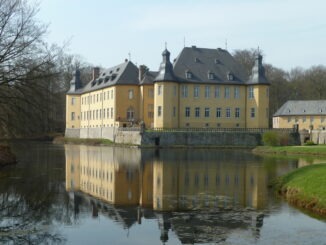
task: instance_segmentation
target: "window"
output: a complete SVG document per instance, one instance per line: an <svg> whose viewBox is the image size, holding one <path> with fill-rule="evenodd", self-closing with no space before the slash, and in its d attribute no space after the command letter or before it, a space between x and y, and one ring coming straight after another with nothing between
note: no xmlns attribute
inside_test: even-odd
<svg viewBox="0 0 326 245"><path fill-rule="evenodd" d="M131 107L129 107L127 111L127 120L131 120L134 119L134 109Z"/></svg>
<svg viewBox="0 0 326 245"><path fill-rule="evenodd" d="M197 98L199 97L199 94L200 88L197 84L195 87L194 85L194 97Z"/></svg>
<svg viewBox="0 0 326 245"><path fill-rule="evenodd" d="M192 77L192 76L191 72L187 70L185 74L186 78L187 79L191 79Z"/></svg>
<svg viewBox="0 0 326 245"><path fill-rule="evenodd" d="M111 99L113 99L113 90L111 90Z"/></svg>
<svg viewBox="0 0 326 245"><path fill-rule="evenodd" d="M103 109L103 119L105 119L105 109Z"/></svg>
<svg viewBox="0 0 326 245"><path fill-rule="evenodd" d="M210 108L206 107L205 110L205 117L209 117L210 115Z"/></svg>
<svg viewBox="0 0 326 245"><path fill-rule="evenodd" d="M190 107L186 107L185 110L185 117L190 117Z"/></svg>
<svg viewBox="0 0 326 245"><path fill-rule="evenodd" d="M313 122L314 121L314 117L312 115L310 118L310 122Z"/></svg>
<svg viewBox="0 0 326 245"><path fill-rule="evenodd" d="M213 80L214 78L214 73L210 72L208 72L208 78L209 80Z"/></svg>
<svg viewBox="0 0 326 245"><path fill-rule="evenodd" d="M200 117L200 109L201 108L197 107L195 109L195 117Z"/></svg>
<svg viewBox="0 0 326 245"><path fill-rule="evenodd" d="M214 94L215 98L219 98L220 96L220 87L219 86L215 86Z"/></svg>
<svg viewBox="0 0 326 245"><path fill-rule="evenodd" d="M321 119L321 123L323 123L325 121L325 117L323 116L321 116L320 121Z"/></svg>
<svg viewBox="0 0 326 245"><path fill-rule="evenodd" d="M96 94L97 102L99 101L99 98L98 94Z"/></svg>
<svg viewBox="0 0 326 245"><path fill-rule="evenodd" d="M173 110L173 117L177 116L176 115L176 107L174 105Z"/></svg>
<svg viewBox="0 0 326 245"><path fill-rule="evenodd" d="M235 108L235 118L240 118L240 108Z"/></svg>
<svg viewBox="0 0 326 245"><path fill-rule="evenodd" d="M216 108L216 116L217 118L221 118L222 116L221 112L221 108Z"/></svg>
<svg viewBox="0 0 326 245"><path fill-rule="evenodd" d="M71 100L71 105L74 105L75 103L76 98L74 97L72 97Z"/></svg>
<svg viewBox="0 0 326 245"><path fill-rule="evenodd" d="M113 117L113 108L111 108L111 113L110 111L111 117L112 119Z"/></svg>
<svg viewBox="0 0 326 245"><path fill-rule="evenodd" d="M229 87L225 87L224 94L224 98L230 98L230 88Z"/></svg>
<svg viewBox="0 0 326 245"><path fill-rule="evenodd" d="M226 118L230 118L231 116L231 108L226 108Z"/></svg>
<svg viewBox="0 0 326 245"><path fill-rule="evenodd" d="M209 98L210 96L210 86L205 86L205 98Z"/></svg>
<svg viewBox="0 0 326 245"><path fill-rule="evenodd" d="M240 98L240 92L239 87L234 87L234 98L236 99Z"/></svg>
<svg viewBox="0 0 326 245"><path fill-rule="evenodd" d="M72 121L75 120L75 112L71 112L71 119Z"/></svg>
<svg viewBox="0 0 326 245"><path fill-rule="evenodd" d="M154 96L154 91L151 87L149 90L148 88L148 97L153 98Z"/></svg>
<svg viewBox="0 0 326 245"><path fill-rule="evenodd" d="M253 99L254 97L254 87L253 86L249 86L248 89L248 97L249 99Z"/></svg>
<svg viewBox="0 0 326 245"><path fill-rule="evenodd" d="M306 116L303 116L302 121L305 122L306 122Z"/></svg>
<svg viewBox="0 0 326 245"><path fill-rule="evenodd" d="M157 112L159 118L162 114L162 107L160 106L157 107Z"/></svg>
<svg viewBox="0 0 326 245"><path fill-rule="evenodd" d="M181 90L181 96L184 98L188 97L188 86L186 85L182 85Z"/></svg>
<svg viewBox="0 0 326 245"><path fill-rule="evenodd" d="M175 85L173 88L173 95L176 96L177 94L177 87Z"/></svg>
<svg viewBox="0 0 326 245"><path fill-rule="evenodd" d="M254 118L255 116L255 108L251 108L250 113L251 118Z"/></svg>
<svg viewBox="0 0 326 245"><path fill-rule="evenodd" d="M162 87L163 86L159 85L158 86L157 94L160 95L162 94Z"/></svg>
<svg viewBox="0 0 326 245"><path fill-rule="evenodd" d="M98 119L98 110L96 110L96 119Z"/></svg>
<svg viewBox="0 0 326 245"><path fill-rule="evenodd" d="M131 90L128 90L128 97L129 99L133 99L134 95L134 93L133 89L129 89Z"/></svg>

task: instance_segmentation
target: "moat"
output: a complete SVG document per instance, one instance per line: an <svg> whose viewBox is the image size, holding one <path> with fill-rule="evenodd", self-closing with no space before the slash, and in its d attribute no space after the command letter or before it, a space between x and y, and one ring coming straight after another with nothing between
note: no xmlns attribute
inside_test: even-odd
<svg viewBox="0 0 326 245"><path fill-rule="evenodd" d="M0 244L326 244L325 232L326 228L326 221L318 217L303 212L289 205L279 197L268 187L273 179L294 169L306 165L326 161L326 159L304 159L280 157L258 156L244 150L188 149L147 149L74 145L55 145L46 143L17 141L11 143L19 164L1 169L0 187L1 203Z"/></svg>

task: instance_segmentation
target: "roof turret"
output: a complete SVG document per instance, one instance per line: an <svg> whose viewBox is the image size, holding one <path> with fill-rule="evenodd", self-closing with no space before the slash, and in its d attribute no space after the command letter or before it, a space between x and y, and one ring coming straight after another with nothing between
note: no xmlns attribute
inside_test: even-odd
<svg viewBox="0 0 326 245"><path fill-rule="evenodd" d="M73 93L80 89L81 87L82 89L82 84L80 76L80 72L78 69L73 73L73 77L71 81L70 82L70 88L68 92L69 93Z"/></svg>
<svg viewBox="0 0 326 245"><path fill-rule="evenodd" d="M252 69L252 73L250 77L249 78L248 84L269 84L269 83L265 75L265 70L263 65L262 64L262 58L263 58L259 51L258 51L256 56L255 59L255 63L253 68Z"/></svg>
<svg viewBox="0 0 326 245"><path fill-rule="evenodd" d="M173 71L173 66L171 62L170 61L170 53L166 48L162 53L162 57L163 59L161 63L159 68L159 72L154 81L177 81Z"/></svg>

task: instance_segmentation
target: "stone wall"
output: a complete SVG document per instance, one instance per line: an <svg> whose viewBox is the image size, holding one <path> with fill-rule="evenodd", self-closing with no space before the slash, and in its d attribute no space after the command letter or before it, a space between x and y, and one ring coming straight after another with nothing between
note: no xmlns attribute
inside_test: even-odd
<svg viewBox="0 0 326 245"><path fill-rule="evenodd" d="M65 137L72 138L80 138L80 129L78 128L79 129L71 128L66 128L65 133Z"/></svg>
<svg viewBox="0 0 326 245"><path fill-rule="evenodd" d="M261 144L262 134L260 133L250 133L228 132L145 132L142 136L142 145L147 146L169 146L176 145L199 146L201 145L206 146L232 146L253 147Z"/></svg>
<svg viewBox="0 0 326 245"><path fill-rule="evenodd" d="M312 130L311 133L311 140L316 144L326 144L326 130Z"/></svg>
<svg viewBox="0 0 326 245"><path fill-rule="evenodd" d="M143 132L137 131L121 131L116 128L110 127L106 128L88 128L77 130L66 130L66 137L85 138L101 138L108 139L116 143L129 145L150 146L164 146L162 147L171 146L218 146L253 147L258 145L262 145L262 138L263 132L244 132L246 131L238 132L199 132L155 132L147 131ZM297 133L289 133L289 143L295 145L300 145L300 135ZM326 140L326 131L323 139Z"/></svg>
<svg viewBox="0 0 326 245"><path fill-rule="evenodd" d="M118 131L115 137L115 141L113 142L120 144L124 144L141 145L142 143L142 136L139 131Z"/></svg>

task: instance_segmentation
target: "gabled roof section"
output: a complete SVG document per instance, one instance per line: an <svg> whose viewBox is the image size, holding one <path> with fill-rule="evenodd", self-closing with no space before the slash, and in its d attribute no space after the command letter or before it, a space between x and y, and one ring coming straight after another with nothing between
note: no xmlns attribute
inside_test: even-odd
<svg viewBox="0 0 326 245"><path fill-rule="evenodd" d="M278 111L273 115L274 117L283 116L290 116L319 115L326 115L326 100L291 100L289 101L288 101L278 109Z"/></svg>
<svg viewBox="0 0 326 245"><path fill-rule="evenodd" d="M247 83L250 84L270 84L267 79L265 75L265 70L262 64L262 57L260 53L258 52L257 56L255 58L255 63L253 69L252 67L252 72Z"/></svg>
<svg viewBox="0 0 326 245"><path fill-rule="evenodd" d="M96 79L91 81L84 87L83 92L83 93L93 91L107 87L115 85L137 85L139 84L138 73L138 68L130 61L128 61L113 67L107 69L100 73L99 77Z"/></svg>
<svg viewBox="0 0 326 245"><path fill-rule="evenodd" d="M144 74L144 78L140 81L140 85L150 85L154 83L154 81L158 74L158 72L150 71L148 71Z"/></svg>
<svg viewBox="0 0 326 245"><path fill-rule="evenodd" d="M218 83L227 84L245 84L248 79L244 70L240 64L236 62L230 53L226 50L218 48L218 49L197 48L195 45L191 47L185 47L181 52L174 63L174 73L178 78L181 82L202 83L210 83L214 84Z"/></svg>
<svg viewBox="0 0 326 245"><path fill-rule="evenodd" d="M166 49L165 49L162 54L162 57L163 59L160 65L158 74L154 80L155 81L177 81L177 79L174 74L173 70L173 66L171 62L170 61L170 52Z"/></svg>

